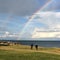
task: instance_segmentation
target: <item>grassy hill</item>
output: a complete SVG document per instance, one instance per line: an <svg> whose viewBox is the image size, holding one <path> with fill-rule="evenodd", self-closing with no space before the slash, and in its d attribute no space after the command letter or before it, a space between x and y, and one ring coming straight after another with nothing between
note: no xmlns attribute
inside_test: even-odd
<svg viewBox="0 0 60 60"><path fill-rule="evenodd" d="M34 47L32 51L30 48L30 46L18 45L14 45L12 46L0 46L0 60L60 60L60 48L48 48L38 47L40 48L36 51Z"/></svg>

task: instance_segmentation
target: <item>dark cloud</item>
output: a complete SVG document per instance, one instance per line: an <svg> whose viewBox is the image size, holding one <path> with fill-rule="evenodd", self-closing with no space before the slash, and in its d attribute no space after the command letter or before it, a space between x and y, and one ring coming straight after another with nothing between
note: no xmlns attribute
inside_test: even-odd
<svg viewBox="0 0 60 60"><path fill-rule="evenodd" d="M36 0L0 0L0 13L4 12L2 13L6 12L4 13L12 13L18 15L25 16L26 15L30 15L31 14L39 8L39 2Z"/></svg>
<svg viewBox="0 0 60 60"><path fill-rule="evenodd" d="M0 13L3 13L1 12L6 13L10 13L22 16L29 15L30 15L36 11L38 8L39 10L39 6L40 7L47 1L49 0L0 0ZM56 1L54 0L52 4L51 4L49 8L46 9L49 10L53 10L56 9L55 10L59 9L60 11L60 1ZM55 7L56 8L54 8L54 7Z"/></svg>

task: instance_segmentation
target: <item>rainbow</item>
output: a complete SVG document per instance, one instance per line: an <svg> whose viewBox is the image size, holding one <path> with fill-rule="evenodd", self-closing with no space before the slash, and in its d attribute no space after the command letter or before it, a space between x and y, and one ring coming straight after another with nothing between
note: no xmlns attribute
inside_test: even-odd
<svg viewBox="0 0 60 60"><path fill-rule="evenodd" d="M36 18L36 14L37 14L47 7L52 1L53 0L49 0L41 7L34 13L32 15L28 20L28 21L25 26L22 30L20 34L19 35L18 39L16 40L19 40L24 32L25 32L25 30L33 19L35 16Z"/></svg>
<svg viewBox="0 0 60 60"><path fill-rule="evenodd" d="M48 6L52 1L53 0L49 0L41 7L34 13L32 15L29 19L30 20L34 18L36 14L40 12Z"/></svg>

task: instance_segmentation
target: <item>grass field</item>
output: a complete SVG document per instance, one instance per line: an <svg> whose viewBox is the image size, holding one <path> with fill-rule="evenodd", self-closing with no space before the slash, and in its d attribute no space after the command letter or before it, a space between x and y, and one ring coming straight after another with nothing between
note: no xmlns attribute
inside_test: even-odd
<svg viewBox="0 0 60 60"><path fill-rule="evenodd" d="M60 60L60 48L47 48L39 47L39 50L37 51L36 52L35 47L32 51L29 46L18 45L14 45L12 46L0 46L0 60Z"/></svg>

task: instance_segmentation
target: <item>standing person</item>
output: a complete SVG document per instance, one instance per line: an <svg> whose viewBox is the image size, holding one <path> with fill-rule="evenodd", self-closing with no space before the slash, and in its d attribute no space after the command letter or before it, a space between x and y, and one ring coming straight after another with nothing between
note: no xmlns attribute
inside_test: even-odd
<svg viewBox="0 0 60 60"><path fill-rule="evenodd" d="M35 45L36 50L38 50L38 45Z"/></svg>
<svg viewBox="0 0 60 60"><path fill-rule="evenodd" d="M33 44L31 44L31 51L33 48Z"/></svg>

